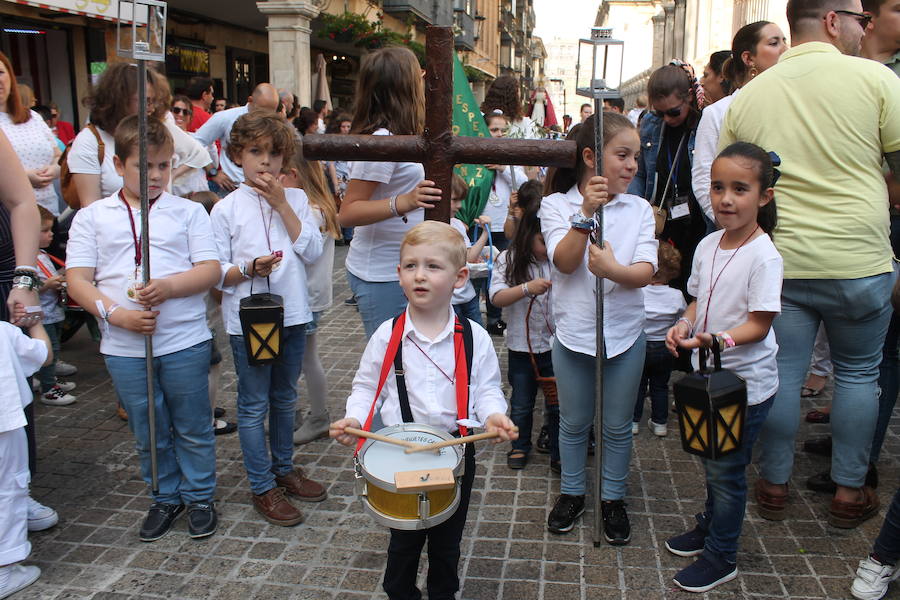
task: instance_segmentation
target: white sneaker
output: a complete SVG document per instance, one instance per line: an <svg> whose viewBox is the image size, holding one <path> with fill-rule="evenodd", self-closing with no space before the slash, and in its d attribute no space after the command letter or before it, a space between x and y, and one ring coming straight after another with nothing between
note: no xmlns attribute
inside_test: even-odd
<svg viewBox="0 0 900 600"><path fill-rule="evenodd" d="M43 404L54 406L65 406L76 402L76 397L65 392L59 385L56 385L45 393L40 396L40 399Z"/></svg>
<svg viewBox="0 0 900 600"><path fill-rule="evenodd" d="M77 367L73 365L62 360L57 360L55 368L56 375L62 377L68 377L76 374L78 371Z"/></svg>
<svg viewBox="0 0 900 600"><path fill-rule="evenodd" d="M62 391L67 393L75 389L78 385L74 382L65 382L57 380L55 385L61 389Z"/></svg>
<svg viewBox="0 0 900 600"><path fill-rule="evenodd" d="M633 422L632 425L632 435L637 435L639 432L639 423L637 422Z"/></svg>
<svg viewBox="0 0 900 600"><path fill-rule="evenodd" d="M56 525L59 519L58 514L54 509L43 505L36 501L29 495L27 499L28 507L28 530L33 532L46 530Z"/></svg>
<svg viewBox="0 0 900 600"><path fill-rule="evenodd" d="M659 437L665 437L667 434L667 424L658 424L650 420L650 426L653 434Z"/></svg>
<svg viewBox="0 0 900 600"><path fill-rule="evenodd" d="M310 415L305 418L301 426L293 435L293 443L299 445L308 443L320 438L328 437L330 419L327 412L321 415L315 416Z"/></svg>
<svg viewBox="0 0 900 600"><path fill-rule="evenodd" d="M39 579L41 572L40 568L33 566L24 566L20 564L14 564L0 567L0 599L4 599L29 586Z"/></svg>
<svg viewBox="0 0 900 600"><path fill-rule="evenodd" d="M900 570L895 566L882 564L871 556L867 556L864 560L861 560L851 587L851 595L860 600L879 600L886 595L890 582L894 581L900 574Z"/></svg>

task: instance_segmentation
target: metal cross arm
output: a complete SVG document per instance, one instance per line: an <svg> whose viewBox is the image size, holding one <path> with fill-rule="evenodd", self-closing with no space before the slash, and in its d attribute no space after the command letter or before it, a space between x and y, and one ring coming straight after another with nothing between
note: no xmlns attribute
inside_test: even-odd
<svg viewBox="0 0 900 600"><path fill-rule="evenodd" d="M451 180L454 164L494 164L574 167L576 160L576 143L567 141L503 139L452 136L453 36L451 28L429 26L426 35L426 64L425 87L426 112L424 133L419 136L405 135L383 136L361 135L320 135L312 134L304 136L302 151L305 158L311 160L383 161L388 162L422 162L425 170L425 179L430 180L443 192L441 201L432 209L426 211L426 219L448 222L451 216L450 203Z"/></svg>

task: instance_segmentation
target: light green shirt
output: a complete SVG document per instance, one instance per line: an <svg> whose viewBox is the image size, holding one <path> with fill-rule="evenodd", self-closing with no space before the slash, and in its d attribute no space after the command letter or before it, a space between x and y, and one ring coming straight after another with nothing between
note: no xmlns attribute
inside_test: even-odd
<svg viewBox="0 0 900 600"><path fill-rule="evenodd" d="M896 52L892 58L885 63L884 64L896 74L900 78L900 51Z"/></svg>
<svg viewBox="0 0 900 600"><path fill-rule="evenodd" d="M855 279L892 271L886 184L881 169L883 154L900 150L900 79L876 61L842 55L833 45L811 41L794 47L782 56L780 62L751 81L729 107L720 131L719 150L738 140L754 143L778 154L782 162L775 197L779 222L773 239L784 260L785 279Z"/></svg>

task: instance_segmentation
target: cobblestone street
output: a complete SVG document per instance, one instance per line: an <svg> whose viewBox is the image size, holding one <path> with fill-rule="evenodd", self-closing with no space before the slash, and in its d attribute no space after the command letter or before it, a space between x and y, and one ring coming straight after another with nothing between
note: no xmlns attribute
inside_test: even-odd
<svg viewBox="0 0 900 600"><path fill-rule="evenodd" d="M185 519L179 520L169 535L154 543L140 543L136 532L149 504L146 486L139 478L133 439L126 425L115 416L115 395L95 345L83 330L62 350L62 358L79 366L77 403L66 408L36 405L39 463L32 487L34 497L59 511L60 525L31 536L34 551L28 563L42 567L41 579L14 598L119 600L145 598L212 599L342 599L385 598L380 588L388 533L365 515L354 493L352 451L326 439L297 448L294 461L329 489L327 501L301 505L307 520L293 529L267 524L251 507L237 433L218 437L218 505L221 521L216 535L200 541L189 539ZM505 463L506 446L482 445L460 564L463 599L556 600L727 598L847 598L857 563L870 549L898 481L898 424L889 432L879 470L882 511L856 530L838 530L825 524L829 497L805 490L805 478L826 468L826 460L798 451L788 520L778 523L761 520L750 501L739 558L740 578L703 596L677 591L670 577L691 560L670 555L662 545L669 536L691 527L706 495L700 462L681 451L677 425L670 419L668 438L656 438L643 425L636 442L627 500L633 528L632 542L626 547L592 546L590 510L572 533L561 537L546 532L546 515L559 487L559 477L550 472L547 455L535 454L525 471L509 471ZM343 407L365 340L356 310L342 303L349 294L343 265L346 248L337 248L334 305L320 324L319 343L330 386L328 403L332 418L343 415ZM217 340L225 358L219 403L235 418L236 380L223 335ZM803 425L797 442L827 432L828 425ZM803 405L803 411L827 404L828 394ZM496 338L504 371L506 354L500 339ZM300 407L306 406L305 387L301 386ZM900 598L895 588L887 598ZM419 579L424 582L424 558Z"/></svg>

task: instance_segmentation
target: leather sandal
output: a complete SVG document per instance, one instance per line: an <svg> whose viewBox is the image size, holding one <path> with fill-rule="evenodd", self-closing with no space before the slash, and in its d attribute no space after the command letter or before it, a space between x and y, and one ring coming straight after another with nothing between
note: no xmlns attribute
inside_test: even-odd
<svg viewBox="0 0 900 600"><path fill-rule="evenodd" d="M525 451L513 449L508 452L507 457L507 464L509 468L517 470L524 469L528 461L528 455Z"/></svg>
<svg viewBox="0 0 900 600"><path fill-rule="evenodd" d="M847 529L855 528L864 521L875 515L878 511L880 504L877 494L868 486L859 487L861 498L856 502L844 502L833 498L830 505L828 519L828 523L835 527Z"/></svg>

